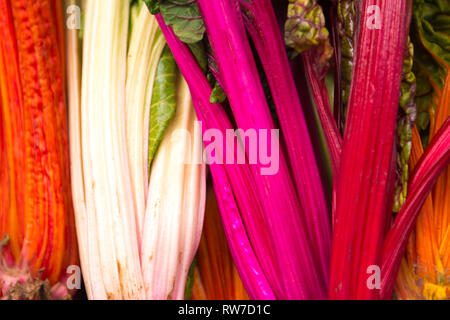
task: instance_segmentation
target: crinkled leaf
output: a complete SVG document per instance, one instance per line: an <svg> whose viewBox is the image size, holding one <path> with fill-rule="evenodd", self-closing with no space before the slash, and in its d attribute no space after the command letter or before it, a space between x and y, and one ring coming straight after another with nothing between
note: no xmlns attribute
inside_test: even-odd
<svg viewBox="0 0 450 320"><path fill-rule="evenodd" d="M405 202L408 190L409 170L409 161L412 145L412 130L416 120L417 110L414 100L416 89L416 79L414 73L412 72L414 51L414 46L408 38L408 46L405 52L401 88L401 92L399 104L400 105L397 122L397 135L396 140L397 160L397 178L395 184L395 191L393 211L398 213Z"/></svg>
<svg viewBox="0 0 450 320"><path fill-rule="evenodd" d="M143 0L152 14L156 14L161 13L166 24L172 26L173 30L180 40L189 44L195 43L203 39L205 31L204 24L195 1L191 0Z"/></svg>
<svg viewBox="0 0 450 320"><path fill-rule="evenodd" d="M205 31L204 23L199 12L196 2L191 0L161 0L159 4L160 11L166 24L172 26L173 30L180 40L188 44L195 43L203 39Z"/></svg>
<svg viewBox="0 0 450 320"><path fill-rule="evenodd" d="M172 26L174 32L182 42L187 43L197 62L201 68L205 73L209 72L208 67L209 63L207 54L207 50L203 41L205 30L204 24L197 6L196 1L188 0L146 0L146 3L151 13L155 14L160 12L162 15L166 24ZM226 95L218 82L215 78L212 82L213 90L210 99L211 103L223 103L226 99Z"/></svg>
<svg viewBox="0 0 450 320"><path fill-rule="evenodd" d="M162 54L158 64L152 96L152 102L150 112L149 150L149 155L148 159L149 163L149 168L159 145L169 125L170 121L174 116L176 109L176 64L169 47L166 46Z"/></svg>
<svg viewBox="0 0 450 320"><path fill-rule="evenodd" d="M322 8L317 2L317 0L289 0L287 19L285 26L285 41L286 45L293 48L300 53L314 48L317 59L317 67L323 70L320 72L324 77L329 67L329 61L333 54L333 48L330 44L329 37L329 32L325 26L325 19Z"/></svg>

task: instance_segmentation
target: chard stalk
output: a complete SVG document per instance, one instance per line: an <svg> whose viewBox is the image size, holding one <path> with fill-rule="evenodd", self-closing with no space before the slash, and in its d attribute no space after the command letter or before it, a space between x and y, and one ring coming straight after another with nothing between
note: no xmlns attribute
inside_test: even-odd
<svg viewBox="0 0 450 320"><path fill-rule="evenodd" d="M328 279L329 259L331 248L331 242L329 216L326 200L311 141L299 97L290 68L283 41L270 0L255 1L251 0L240 0L246 26L254 42L268 79L284 138L286 142L290 163L294 174L297 191L302 206L305 213L305 220L310 232L315 254L316 264L320 265L322 274L321 279L325 288Z"/></svg>
<svg viewBox="0 0 450 320"><path fill-rule="evenodd" d="M448 224L450 213L449 207L450 205L449 188L450 183L449 166L446 171L442 173L432 191L428 196L423 206L411 233L397 279L395 291L395 298L400 299L448 299L449 272L450 258L450 241ZM450 71L447 76L433 122L435 123L435 128L441 127L446 118L450 117ZM410 168L415 168L424 151L418 129L415 125L413 129L411 155L409 163ZM433 129L429 136L434 137L435 133Z"/></svg>
<svg viewBox="0 0 450 320"><path fill-rule="evenodd" d="M0 0L0 110L1 128L0 145L1 149L0 172L0 238L10 240L0 244L0 297L7 299L61 298L70 293L64 283L67 266L78 263L73 216L70 184L67 112L65 100L63 31L58 21L61 17L57 4L49 0L36 2L23 0L13 1ZM51 292L51 286L62 288L56 292Z"/></svg>
<svg viewBox="0 0 450 320"><path fill-rule="evenodd" d="M407 200L395 219L392 227L387 235L383 249L381 295L381 299L390 299L394 288L396 278L409 236L413 228L417 217L428 195L441 174L447 169L450 162L450 118L448 118L436 134L416 166L411 180Z"/></svg>
<svg viewBox="0 0 450 320"><path fill-rule="evenodd" d="M333 243L329 297L336 299L367 299L380 298L380 290L367 287L368 267L374 265L381 266L382 250L386 220L390 215L385 205L389 196L389 171L392 166L394 148L395 126L398 108L403 59L403 54L405 49L410 16L411 2L405 1L370 0L364 2L355 67L349 105L349 114L346 126L341 164L336 190L336 215L333 233ZM376 29L370 22L368 8L375 5L380 9L380 28Z"/></svg>
<svg viewBox="0 0 450 320"><path fill-rule="evenodd" d="M133 7L133 11L136 11L136 16L132 24L132 28L130 35L127 62L126 105L126 117L127 139L128 154L130 169L130 175L132 183L134 200L136 208L136 218L138 241L140 245L142 236L146 202L146 197L148 190L148 134L150 118L150 102L154 84L157 65L165 43L155 18L149 12L143 3L137 2Z"/></svg>
<svg viewBox="0 0 450 320"><path fill-rule="evenodd" d="M197 157L202 151L202 141L201 132L195 129L196 117L188 87L184 79L180 75L177 85L177 111L170 123L159 147L152 165L149 188L144 228L142 254L141 258L147 299L175 299L179 300L184 298L186 278L199 243L202 230L206 187L205 172L205 164Z"/></svg>
<svg viewBox="0 0 450 320"><path fill-rule="evenodd" d="M133 196L127 148L126 119L125 103L127 44L129 13L130 2L126 0L109 1L105 0L86 1L83 52L83 66L81 96L81 143L85 202L87 221L87 230L81 231L87 233L88 269L91 288L92 299L143 299L145 295L139 256L136 218L136 209Z"/></svg>
<svg viewBox="0 0 450 320"><path fill-rule="evenodd" d="M332 166L333 176L337 179L340 162L342 145L342 137L333 116L326 86L324 80L329 68L329 61L333 54L333 49L329 42L329 33L325 26L325 19L321 7L316 0L289 0L287 20L285 26L285 43L290 47L294 48L297 52L302 53L302 56L307 78L317 111L322 126L329 152Z"/></svg>
<svg viewBox="0 0 450 320"><path fill-rule="evenodd" d="M287 275L281 279L281 287L275 288L276 294L281 298L324 298L324 287L320 286L320 273L314 263L314 255L308 239L308 232L302 215L302 211L288 168L284 154L280 152L278 172L272 175L261 176L261 165L251 165L254 180L264 208L265 219L269 228L268 232L272 240L279 269ZM219 0L212 3L205 0L199 0L198 5L205 23L206 29L216 60L223 88L230 102L238 127L243 129L270 130L275 128L253 58L243 23L236 8L236 1ZM234 76L239 69L240 77ZM303 265L303 269L298 268Z"/></svg>
<svg viewBox="0 0 450 320"><path fill-rule="evenodd" d="M82 270L89 270L94 263L98 262L99 259L89 260L89 245L88 234L83 230L88 230L88 219L85 202L85 192L81 146L82 148L81 139L81 43L78 36L78 30L66 28L67 64L67 91L68 97L69 119L71 185L77 236L79 247L80 261ZM84 272L83 275L88 298L96 296L92 289L104 287L99 276L94 276L91 280L92 272ZM75 0L68 0L65 7L73 5L79 5L79 1ZM99 265L90 270L101 270ZM91 246L97 246L97 242L93 242ZM93 250L98 251L98 247Z"/></svg>
<svg viewBox="0 0 450 320"><path fill-rule="evenodd" d="M207 189L204 228L195 261L195 268L194 283L192 297L195 300L248 300L248 296L243 285L232 259L222 225L216 197L211 184Z"/></svg>

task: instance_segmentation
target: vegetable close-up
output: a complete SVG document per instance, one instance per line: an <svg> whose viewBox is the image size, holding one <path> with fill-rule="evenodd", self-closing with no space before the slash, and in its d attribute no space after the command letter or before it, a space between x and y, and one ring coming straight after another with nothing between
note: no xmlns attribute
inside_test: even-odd
<svg viewBox="0 0 450 320"><path fill-rule="evenodd" d="M315 300L450 300L450 4L444 0L0 0L0 300Z"/></svg>

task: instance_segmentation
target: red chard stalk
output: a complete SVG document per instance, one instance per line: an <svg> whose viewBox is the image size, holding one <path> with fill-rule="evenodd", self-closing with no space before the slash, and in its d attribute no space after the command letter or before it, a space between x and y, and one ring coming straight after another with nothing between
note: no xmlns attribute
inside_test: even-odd
<svg viewBox="0 0 450 320"><path fill-rule="evenodd" d="M398 108L403 59L411 12L411 1L369 0L364 1L349 103L349 111L343 144L343 151L339 176L336 186L336 213L334 229L329 297L333 299L375 299L380 298L379 286L369 286L367 282L373 268L381 267L382 251L386 222L390 214L386 209L386 199L392 196L390 192L389 173L391 169L394 149L395 129Z"/></svg>

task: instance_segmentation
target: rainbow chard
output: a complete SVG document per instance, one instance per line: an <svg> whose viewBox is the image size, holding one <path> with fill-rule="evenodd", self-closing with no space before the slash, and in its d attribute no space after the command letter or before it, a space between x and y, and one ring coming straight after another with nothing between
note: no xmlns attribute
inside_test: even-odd
<svg viewBox="0 0 450 320"><path fill-rule="evenodd" d="M268 240L267 235L258 231L265 228L261 210L260 202L251 183L251 173L247 165L239 167L232 165L223 166L210 160L211 175L218 181L214 185L218 195L218 201L224 223L227 237L232 255L235 259L237 268L250 295L255 298L262 299L274 299L273 293L261 268L253 250L260 253L262 264L276 280L276 273L272 256L273 251ZM155 7L147 0L147 4L153 13L160 12L157 16L161 28L179 66L189 85L197 115L202 124L203 133L208 129L218 130L225 136L226 129L234 128L221 105L211 104L210 99L212 92L209 82L204 74L205 67L200 58L203 54L197 50L193 50L199 65L195 60L187 46L180 41L179 37L189 42L182 34L175 35L172 28L166 25L162 16L171 15L167 7L159 6L162 2L157 1L158 6ZM178 6L170 8L171 10L182 9L189 9L188 16L192 16L190 20L198 20L198 9L188 1L186 5L177 2ZM223 159L226 152L218 147L216 156ZM249 239L260 239L254 242L253 249ZM227 174L234 183L232 189ZM184 18L177 22L185 25ZM242 188L244 183L251 187ZM190 49L194 49L192 45L188 43ZM177 21L173 21L169 24L173 25ZM207 147L211 144L205 141ZM247 223L245 228L243 218ZM242 210L242 217L239 210Z"/></svg>
<svg viewBox="0 0 450 320"><path fill-rule="evenodd" d="M359 35L349 103L349 111L343 145L343 151L339 176L335 190L336 194L335 223L333 233L333 244L329 293L330 298L341 299L355 298L362 299L380 298L380 290L366 284L372 266L382 266L382 250L385 227L388 223L392 206L389 182L389 173L392 168L394 149L395 127L398 108L403 58L407 37L411 12L411 1L400 1L371 0L364 1ZM374 18L372 8L377 8Z"/></svg>
<svg viewBox="0 0 450 320"><path fill-rule="evenodd" d="M408 38L408 44L404 55L404 59L402 77L400 105L397 122L396 149L396 161L397 171L395 177L395 194L393 206L393 212L398 212L404 203L407 193L408 171L408 161L411 149L412 128L416 119L416 106L414 100L416 91L415 76L412 71L413 65L414 48L412 43ZM339 68L336 72L340 75L337 79L341 105L337 106L339 110L335 110L335 115L338 111L337 118L338 124L342 132L344 131L348 108L348 104L353 70L355 48L355 41L359 31L361 6L350 0L340 0L337 4L337 26L339 37L339 48L336 49L338 55L337 64Z"/></svg>
<svg viewBox="0 0 450 320"><path fill-rule="evenodd" d="M271 1L236 0L198 1L147 0L147 4L156 16L167 42L188 85L204 134L210 134L212 129L225 136L228 129L277 129L278 123L282 130L279 170L268 176L261 176L262 164L222 164L217 161L230 153L223 145L215 149L215 155L208 154L215 193L231 255L250 299L324 298L327 289L329 225L323 187L320 182L311 144L297 90L301 91L302 103L308 92L296 89ZM349 53L346 57L347 80L352 80L349 87L344 88L343 98L348 97L347 120L343 114L339 125L346 123L344 140L333 116L325 80L333 50L330 46L323 13L318 1L308 0L289 0L285 42L301 54L309 86L325 135L333 170L333 243L328 293L330 298L376 299L390 296L407 239L423 200L440 173L448 163L448 123L436 136L412 177L402 176L398 206L405 202L391 229L396 169L396 138L402 149L398 163L406 173L414 111L411 103L415 85L411 73L411 53L407 41L412 6L410 1L369 0L362 2L333 1L333 10L339 9L341 16L340 32L345 32ZM381 288L368 283L369 273L376 266L383 269ZM235 148L230 152L237 157L251 158L240 148ZM345 5L352 5L352 16L342 16ZM224 95L212 95L212 87L223 89ZM205 141L205 152L216 143ZM336 65L337 78L342 78L341 69ZM246 30L252 39L255 52L250 45ZM223 106L230 106L229 111L216 102L225 100ZM406 201L404 185L410 187ZM209 61L209 71L204 62L205 54ZM334 45L337 40L337 28L334 32Z"/></svg>
<svg viewBox="0 0 450 320"><path fill-rule="evenodd" d="M395 220L392 227L387 235L383 249L383 255L381 293L381 297L385 299L390 299L394 288L397 273L400 267L400 262L405 250L407 242L417 216L425 201L427 196L444 170L448 168L450 161L450 118L448 118L434 137L417 164L410 182L409 193L407 200Z"/></svg>
<svg viewBox="0 0 450 320"><path fill-rule="evenodd" d="M250 296L259 299L273 299L274 296L265 276L261 271L259 263L256 259L254 250L259 254L259 258L268 275L276 284L277 279L271 244L266 233L259 232L267 227L262 217L261 204L252 181L250 169L247 165L227 165L223 166L212 161L210 168L215 181L214 186L218 195L218 201L224 223L225 229L231 252L239 272ZM229 119L220 105L210 103L211 89L209 84L201 69L195 62L187 47L175 36L172 30L165 25L161 16L157 16L160 21L160 25L179 65L189 84L197 112L205 130L209 129L220 130L225 137L225 130L233 128ZM219 148L220 155L217 156L222 159L226 152ZM238 147L237 153L242 152ZM248 187L242 188L243 183Z"/></svg>

